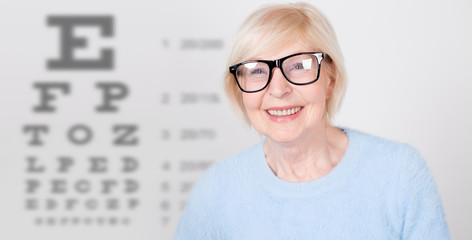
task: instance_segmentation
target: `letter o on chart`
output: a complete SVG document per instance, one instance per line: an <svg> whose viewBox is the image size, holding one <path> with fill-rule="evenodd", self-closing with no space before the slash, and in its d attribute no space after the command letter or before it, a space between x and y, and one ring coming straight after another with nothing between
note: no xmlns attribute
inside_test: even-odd
<svg viewBox="0 0 472 240"><path fill-rule="evenodd" d="M68 131L68 137L69 141L77 145L84 145L91 141L93 134L92 130L87 126L85 125L77 125L73 127Z"/></svg>

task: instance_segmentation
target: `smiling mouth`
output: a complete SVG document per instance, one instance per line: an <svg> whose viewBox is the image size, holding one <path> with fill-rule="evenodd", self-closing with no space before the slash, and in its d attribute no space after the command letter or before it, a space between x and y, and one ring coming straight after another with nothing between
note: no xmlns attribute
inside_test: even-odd
<svg viewBox="0 0 472 240"><path fill-rule="evenodd" d="M293 108L281 110L267 110L268 113L272 116L287 116L295 114L299 111L300 111L301 107L295 107Z"/></svg>

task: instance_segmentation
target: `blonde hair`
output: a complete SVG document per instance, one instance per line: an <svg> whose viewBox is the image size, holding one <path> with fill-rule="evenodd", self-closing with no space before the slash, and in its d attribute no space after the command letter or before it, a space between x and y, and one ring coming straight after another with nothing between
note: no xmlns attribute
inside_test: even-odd
<svg viewBox="0 0 472 240"><path fill-rule="evenodd" d="M308 47L325 53L329 56L322 61L322 68L325 68L329 78L334 81L334 90L331 98L326 99L326 111L328 123L331 123L334 115L340 106L346 87L346 77L343 58L335 33L331 25L326 18L318 9L311 5L306 3L296 3L292 4L281 4L269 5L261 8L252 13L243 23L234 37L231 47L227 67L248 60L264 53L276 51L282 49L296 41L301 41ZM239 89L233 75L227 71L224 77L225 84L225 88L228 98L235 108L239 110L246 122L249 122L245 110L242 99L242 93Z"/></svg>

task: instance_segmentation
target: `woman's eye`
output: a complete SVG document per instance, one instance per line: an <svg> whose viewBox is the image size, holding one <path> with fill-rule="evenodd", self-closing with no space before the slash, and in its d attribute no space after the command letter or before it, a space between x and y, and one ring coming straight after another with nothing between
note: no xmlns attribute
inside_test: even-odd
<svg viewBox="0 0 472 240"><path fill-rule="evenodd" d="M260 69L255 69L251 71L251 74L263 74L264 72Z"/></svg>
<svg viewBox="0 0 472 240"><path fill-rule="evenodd" d="M298 69L296 70L304 69L304 66L300 63L299 63L295 65L293 69Z"/></svg>

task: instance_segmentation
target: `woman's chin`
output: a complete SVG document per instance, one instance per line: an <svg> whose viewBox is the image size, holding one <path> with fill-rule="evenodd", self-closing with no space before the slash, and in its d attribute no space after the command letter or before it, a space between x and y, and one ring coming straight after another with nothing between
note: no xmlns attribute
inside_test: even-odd
<svg viewBox="0 0 472 240"><path fill-rule="evenodd" d="M279 144L288 144L297 142L297 140L301 137L297 134L295 134L292 132L288 133L274 133L267 135L265 135L267 140L268 138L269 140Z"/></svg>

